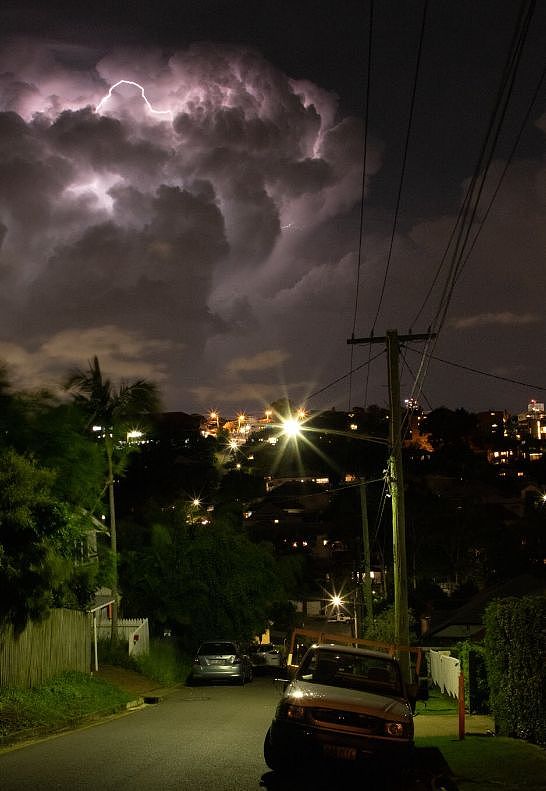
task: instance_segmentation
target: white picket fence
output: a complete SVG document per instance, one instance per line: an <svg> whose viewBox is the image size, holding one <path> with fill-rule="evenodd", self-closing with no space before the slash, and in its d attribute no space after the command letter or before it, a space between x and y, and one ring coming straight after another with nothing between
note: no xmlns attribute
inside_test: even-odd
<svg viewBox="0 0 546 791"><path fill-rule="evenodd" d="M144 655L149 653L149 627L148 618L140 619L118 619L118 639L127 641L128 649L128 654L131 656ZM111 621L106 619L102 619L97 628L99 640L109 640L111 635Z"/></svg>
<svg viewBox="0 0 546 791"><path fill-rule="evenodd" d="M459 695L459 677L461 673L460 659L450 656L450 650L437 650L429 649L427 652L429 674L433 683L439 687L441 691L457 699Z"/></svg>

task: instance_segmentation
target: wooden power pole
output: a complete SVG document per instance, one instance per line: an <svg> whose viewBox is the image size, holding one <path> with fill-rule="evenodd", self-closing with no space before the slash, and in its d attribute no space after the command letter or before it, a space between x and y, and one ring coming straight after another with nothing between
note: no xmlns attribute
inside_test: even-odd
<svg viewBox="0 0 546 791"><path fill-rule="evenodd" d="M371 562L368 519L366 481L362 481L359 487L360 492L362 530L363 556L363 570L364 575L363 584L363 593L365 612L365 616L362 620L361 627L362 634L356 636L365 637L364 630L365 623L371 624L373 621L373 600L371 580Z"/></svg>
<svg viewBox="0 0 546 791"><path fill-rule="evenodd" d="M386 337L354 338L347 339L347 344L385 343L387 348L390 415L390 430L389 441L391 452L388 468L389 481L392 504L394 594L395 624L395 643L403 648L398 655L403 675L407 682L411 681L409 651L403 649L409 647L408 588L407 578L404 483L402 457L399 363L399 342L425 340L436 337L431 333L399 336L397 330L387 330Z"/></svg>

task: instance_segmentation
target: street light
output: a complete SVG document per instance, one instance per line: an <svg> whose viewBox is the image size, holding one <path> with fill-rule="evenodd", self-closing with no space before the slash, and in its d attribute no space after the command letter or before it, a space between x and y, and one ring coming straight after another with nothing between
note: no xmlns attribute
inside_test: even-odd
<svg viewBox="0 0 546 791"><path fill-rule="evenodd" d="M282 421L282 425L283 433L288 437L293 439L298 437L301 433L302 429L301 422L296 418L292 417L288 417Z"/></svg>
<svg viewBox="0 0 546 791"><path fill-rule="evenodd" d="M404 514L401 451L401 444L393 433L393 423L399 424L392 407L391 435L388 440L357 433L337 430L320 429L321 433L326 433L351 439L361 439L389 446L392 450L389 462L388 479L389 487L393 502L393 539L395 606L395 639L397 644L404 647L409 645L407 589L407 579L405 555ZM368 482L362 481L360 485L362 518L363 544L365 559L365 596L367 603L367 608L371 614L371 586L366 497L366 486ZM283 432L287 440L301 435L303 429L302 423L292 417L283 422ZM400 657L404 678L409 679L409 653L402 652ZM318 430L309 426L305 426L305 433Z"/></svg>
<svg viewBox="0 0 546 791"><path fill-rule="evenodd" d="M331 602L333 606L335 606L337 611L339 612L339 608L344 601L338 594L334 594L331 598Z"/></svg>

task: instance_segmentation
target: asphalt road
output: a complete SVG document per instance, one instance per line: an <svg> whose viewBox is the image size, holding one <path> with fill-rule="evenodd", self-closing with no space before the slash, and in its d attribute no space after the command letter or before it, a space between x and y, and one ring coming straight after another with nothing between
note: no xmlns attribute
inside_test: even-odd
<svg viewBox="0 0 546 791"><path fill-rule="evenodd" d="M248 791L263 787L262 778L268 771L262 756L263 739L279 695L271 677L261 677L246 686L211 686L179 689L167 696L158 705L150 705L97 724L0 753L0 788L4 791L24 789L60 789L64 790L93 789L124 791L131 789L187 789L193 791Z"/></svg>
<svg viewBox="0 0 546 791"><path fill-rule="evenodd" d="M219 791L307 791L343 791L356 788L374 791L402 787L370 772L366 776L318 767L316 772L294 770L285 776L268 771L263 759L263 740L280 694L271 676L261 677L244 686L205 686L176 689L155 705L148 705L105 721L0 752L0 787L2 791L41 790L77 791L81 790L114 791L150 790Z"/></svg>

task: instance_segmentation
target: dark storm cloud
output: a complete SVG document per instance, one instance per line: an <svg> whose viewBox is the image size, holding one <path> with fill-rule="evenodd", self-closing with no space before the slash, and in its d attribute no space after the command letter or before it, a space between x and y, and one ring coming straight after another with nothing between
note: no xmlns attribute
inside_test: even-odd
<svg viewBox="0 0 546 791"><path fill-rule="evenodd" d="M155 172L167 160L168 155L150 141L129 139L130 127L115 119L97 115L88 107L76 112L69 111L63 112L47 131L47 141L55 151L68 159L77 161L79 167L87 167L93 170L123 174Z"/></svg>
<svg viewBox="0 0 546 791"><path fill-rule="evenodd" d="M41 387L97 354L105 371L117 377L146 376L159 382L169 408L190 410L251 408L287 393L296 399L346 372L355 298L362 183L363 121L339 108L348 102L310 79L293 57L295 79L250 46L190 42L166 51L143 40L137 47L88 34L70 43L64 40L12 39L0 51L0 357L8 360L16 384ZM491 370L511 370L536 382L532 360L522 352L533 333L544 336L544 310L536 282L541 279L545 238L545 170L536 142L526 157L516 158L454 294L444 349L446 357L465 350L467 363ZM412 141L418 175L405 190L378 326L408 330L431 282L475 162L474 151L456 151L459 139L466 150L469 138L460 87L452 84L455 101L442 96L443 118L435 119L433 103L418 118L419 139ZM365 232L358 299L357 334L368 334L384 281L401 154L395 143L405 117L398 100L409 72L398 67L412 49L408 38L402 46L384 47L377 57L404 78L374 86L381 116L370 114L364 205ZM436 400L448 401L453 391L440 375L432 383ZM438 91L440 64L434 60L427 81ZM383 371L372 399L384 404ZM543 140L544 117L529 125ZM436 304L436 293L423 313L424 326ZM492 170L501 174L506 160L500 155ZM343 403L346 394L337 390L330 403ZM313 68L330 85L326 68ZM427 136L427 126L449 131ZM465 89L476 103L471 80ZM485 94L485 81L475 93Z"/></svg>
<svg viewBox="0 0 546 791"><path fill-rule="evenodd" d="M204 394L199 379L227 375L232 393L241 392L233 377L259 371L290 359L291 353L275 347L284 345L282 331L274 338L264 325L268 303L287 286L276 263L281 258L297 280L320 262L299 255L308 234L355 201L359 179L350 166L355 132L344 122L332 137L336 122L335 98L306 82L296 85L252 50L198 45L165 60L156 51L137 55L124 49L104 57L89 71L72 68L66 58L55 57L48 46L23 42L28 61L16 59L29 90L20 91L21 79L4 77L4 94L21 114L8 110L0 115L1 160L0 220L4 229L1 262L5 304L2 351L23 383L39 385L42 377L95 352L127 371L144 367L164 383L171 401L179 367L189 369L195 382L184 397ZM157 73L157 80L144 96L135 84L143 67ZM265 389L257 382L255 392L272 399L277 384L274 378ZM13 322L13 312L25 316L23 334L21 321ZM245 365L231 363L245 354Z"/></svg>

